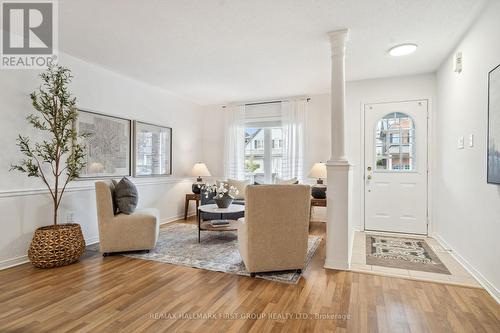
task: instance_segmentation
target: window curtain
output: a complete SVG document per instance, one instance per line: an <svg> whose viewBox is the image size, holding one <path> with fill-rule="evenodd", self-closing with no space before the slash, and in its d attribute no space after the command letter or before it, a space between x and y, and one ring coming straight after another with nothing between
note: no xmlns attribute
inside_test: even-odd
<svg viewBox="0 0 500 333"><path fill-rule="evenodd" d="M238 106L228 106L223 109L224 114L225 128L224 159L224 175L226 179L234 179L243 180L245 177L244 163L245 139L245 106Z"/></svg>
<svg viewBox="0 0 500 333"><path fill-rule="evenodd" d="M305 157L304 149L305 150L307 134L307 114L306 110L307 102L305 99L293 99L291 100L282 102L281 117L283 140L283 151L281 177L283 179L290 179L296 177L299 181L303 181L305 177L304 173Z"/></svg>

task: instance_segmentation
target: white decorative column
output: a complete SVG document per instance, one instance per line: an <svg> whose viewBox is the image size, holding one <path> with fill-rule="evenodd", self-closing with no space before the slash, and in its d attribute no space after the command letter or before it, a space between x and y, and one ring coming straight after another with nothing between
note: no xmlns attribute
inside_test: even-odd
<svg viewBox="0 0 500 333"><path fill-rule="evenodd" d="M344 119L345 107L345 52L348 29L334 31L329 33L332 54L331 81L331 156L327 164L327 223L325 268L338 269L342 270L349 269L350 246L349 209L350 175L350 167L345 152L345 123Z"/></svg>

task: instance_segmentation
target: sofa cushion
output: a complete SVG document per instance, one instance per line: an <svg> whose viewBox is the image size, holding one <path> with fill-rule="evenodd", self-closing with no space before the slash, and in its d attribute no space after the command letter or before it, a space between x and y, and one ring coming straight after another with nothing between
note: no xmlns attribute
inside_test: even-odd
<svg viewBox="0 0 500 333"><path fill-rule="evenodd" d="M284 179L276 178L276 180L275 184L299 184L298 180L295 176L294 178L288 179Z"/></svg>
<svg viewBox="0 0 500 333"><path fill-rule="evenodd" d="M220 187L221 183L222 184L228 185L226 184L228 183L227 180L222 180L218 179L220 180L216 180L216 186L219 187Z"/></svg>
<svg viewBox="0 0 500 333"><path fill-rule="evenodd" d="M137 206L138 200L138 193L136 187L130 180L124 177L115 185L115 199L118 212L126 214L130 214L134 212Z"/></svg>
<svg viewBox="0 0 500 333"><path fill-rule="evenodd" d="M237 200L244 200L245 198L245 194L246 186L250 184L249 183L248 181L242 181L238 180L228 179L227 184L230 188L232 186L237 189L239 193L238 194L235 198Z"/></svg>
<svg viewBox="0 0 500 333"><path fill-rule="evenodd" d="M231 186L235 187L238 191L239 192L237 196L236 195L235 200L244 200L245 198L245 194L246 186L250 184L249 182L245 180L245 181L230 179L226 180L216 180L216 184L218 188L222 183L223 183L225 187L229 187Z"/></svg>

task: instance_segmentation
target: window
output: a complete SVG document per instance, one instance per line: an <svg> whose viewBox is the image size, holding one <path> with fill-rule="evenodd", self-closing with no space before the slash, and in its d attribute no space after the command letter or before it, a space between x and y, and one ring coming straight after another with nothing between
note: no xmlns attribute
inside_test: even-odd
<svg viewBox="0 0 500 333"><path fill-rule="evenodd" d="M264 147L264 141L262 140L254 140L254 149L263 149Z"/></svg>
<svg viewBox="0 0 500 333"><path fill-rule="evenodd" d="M250 127L245 127L245 173L246 177L251 183L255 182L262 183L270 183L274 182L275 178L280 176L282 163L282 148L283 144L282 135L282 128L274 122L262 123L257 127Z"/></svg>
<svg viewBox="0 0 500 333"><path fill-rule="evenodd" d="M275 149L281 149L283 145L283 140L279 139L273 139L272 148Z"/></svg>
<svg viewBox="0 0 500 333"><path fill-rule="evenodd" d="M407 171L415 170L416 166L415 133L415 128L414 123L411 117L403 113L395 112L385 116L378 121L375 133L376 136L375 141L376 170Z"/></svg>

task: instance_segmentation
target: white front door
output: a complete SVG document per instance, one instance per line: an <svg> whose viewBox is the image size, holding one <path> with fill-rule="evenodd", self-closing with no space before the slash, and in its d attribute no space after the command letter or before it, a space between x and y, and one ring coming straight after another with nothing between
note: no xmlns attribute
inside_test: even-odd
<svg viewBox="0 0 500 333"><path fill-rule="evenodd" d="M426 100L420 101L371 104L365 105L365 161L364 165L365 179L365 230L421 234L427 234L427 145L428 109Z"/></svg>

